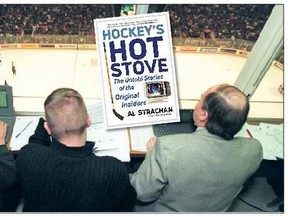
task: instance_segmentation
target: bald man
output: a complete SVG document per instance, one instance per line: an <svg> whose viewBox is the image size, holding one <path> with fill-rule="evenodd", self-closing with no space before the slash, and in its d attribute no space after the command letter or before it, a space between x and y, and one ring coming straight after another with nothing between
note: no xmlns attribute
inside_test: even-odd
<svg viewBox="0 0 288 216"><path fill-rule="evenodd" d="M263 156L262 147L259 141L255 139L238 137L234 138L235 134L240 131L243 125L246 121L249 110L249 101L243 92L233 86L225 84L221 84L210 88L203 93L193 112L193 117L197 130L193 133L164 136L159 138L153 137L147 143L147 151L145 159L137 171L131 178L131 182L137 193L137 199L143 203L135 206L136 211L179 212L220 212L227 211L236 196L238 195L247 179L257 170L261 162Z"/></svg>

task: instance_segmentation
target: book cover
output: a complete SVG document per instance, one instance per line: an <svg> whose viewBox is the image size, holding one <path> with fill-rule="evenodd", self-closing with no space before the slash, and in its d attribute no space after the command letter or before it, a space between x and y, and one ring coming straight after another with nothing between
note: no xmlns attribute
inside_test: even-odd
<svg viewBox="0 0 288 216"><path fill-rule="evenodd" d="M174 122L180 122L176 74L175 70L171 30L169 16L169 12L162 12L160 13L154 13L129 16L98 19L94 20L95 35L99 66L102 82L104 118L105 125L107 129L140 126Z"/></svg>

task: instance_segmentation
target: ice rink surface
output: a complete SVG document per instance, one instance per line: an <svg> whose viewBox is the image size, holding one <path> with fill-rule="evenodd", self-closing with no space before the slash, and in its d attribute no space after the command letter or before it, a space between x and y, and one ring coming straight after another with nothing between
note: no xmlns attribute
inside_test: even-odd
<svg viewBox="0 0 288 216"><path fill-rule="evenodd" d="M102 96L102 90L97 61L97 54L95 50L76 50L26 49L21 49L17 50L0 50L2 61L0 65L0 84L3 85L6 79L8 85L13 86L14 100L15 110L19 112L43 112L43 103L46 97L55 89L61 87L68 87L73 88L80 92L84 98L87 105L101 100ZM239 73L246 62L246 58L231 55L211 54L199 54L175 53L175 63L179 97L180 101L180 108L195 108L184 105L181 106L181 101L192 101L196 103L202 93L211 86L221 83L225 83L234 84ZM277 103L283 104L283 96L278 92L278 88L283 82L283 71L272 66L263 79L258 88L252 97L251 102ZM16 77L12 73L12 61L16 67Z"/></svg>

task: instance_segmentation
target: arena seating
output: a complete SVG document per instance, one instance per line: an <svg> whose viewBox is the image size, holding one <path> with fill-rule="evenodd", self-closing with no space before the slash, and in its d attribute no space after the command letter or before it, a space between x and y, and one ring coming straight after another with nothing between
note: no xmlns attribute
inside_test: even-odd
<svg viewBox="0 0 288 216"><path fill-rule="evenodd" d="M205 38L220 39L224 38L235 39L242 39L250 41L256 41L275 4L179 4L169 4L167 5L161 5L163 10L170 12L170 17L172 37L197 38ZM0 4L0 35L33 35L37 34L62 35L94 35L93 19L99 18L114 17L115 8L119 8L119 5L103 4L9 4Z"/></svg>

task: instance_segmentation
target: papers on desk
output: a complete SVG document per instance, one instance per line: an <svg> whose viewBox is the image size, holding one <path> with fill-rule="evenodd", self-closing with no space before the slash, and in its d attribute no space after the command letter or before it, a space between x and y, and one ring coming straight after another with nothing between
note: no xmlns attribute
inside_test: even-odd
<svg viewBox="0 0 288 216"><path fill-rule="evenodd" d="M122 161L130 161L130 152L129 143L128 130L126 129L105 130L105 127L103 122L101 123L92 124L88 129L87 132L87 140L95 142L95 147L94 145L95 153L98 156L103 156L107 155L115 157Z"/></svg>
<svg viewBox="0 0 288 216"><path fill-rule="evenodd" d="M109 155L117 158L122 161L130 161L130 147L129 143L131 140L131 150L137 151L141 151L146 152L146 144L149 139L154 135L152 126L145 126L129 128L129 132L127 128L119 129L115 129L105 130L103 110L103 106L100 101L100 103L94 104L86 107L91 116L92 124L88 131L87 140L95 142L95 154L99 156ZM129 133L130 135L130 141L129 138Z"/></svg>
<svg viewBox="0 0 288 216"><path fill-rule="evenodd" d="M104 114L102 104L102 102L98 102L98 103L87 106L87 112L90 114L91 118L91 123L94 124L99 123L103 123L104 121Z"/></svg>
<svg viewBox="0 0 288 216"><path fill-rule="evenodd" d="M250 131L251 135L255 138L261 142L263 149L263 158L269 160L274 160L277 158L284 158L284 131L283 124L273 124L261 123L258 125L250 125L246 123L245 123L243 127L239 133L235 136L249 137L246 130Z"/></svg>
<svg viewBox="0 0 288 216"><path fill-rule="evenodd" d="M33 134L38 124L40 116L17 116L13 131L13 132L10 143L10 147L12 151L17 151L21 149L24 145L28 144L29 137Z"/></svg>
<svg viewBox="0 0 288 216"><path fill-rule="evenodd" d="M104 123L102 103L99 103L87 106L88 114L90 112L92 125L88 128L87 133L87 140L95 142L95 154L98 156L104 156L106 155L115 157L124 162L130 161L130 153L129 140L129 136L127 128L121 129L106 130Z"/></svg>
<svg viewBox="0 0 288 216"><path fill-rule="evenodd" d="M141 151L146 152L146 144L149 139L154 136L153 127L151 126L144 126L140 127L136 127L130 128L130 134L131 146L131 150L137 151Z"/></svg>

